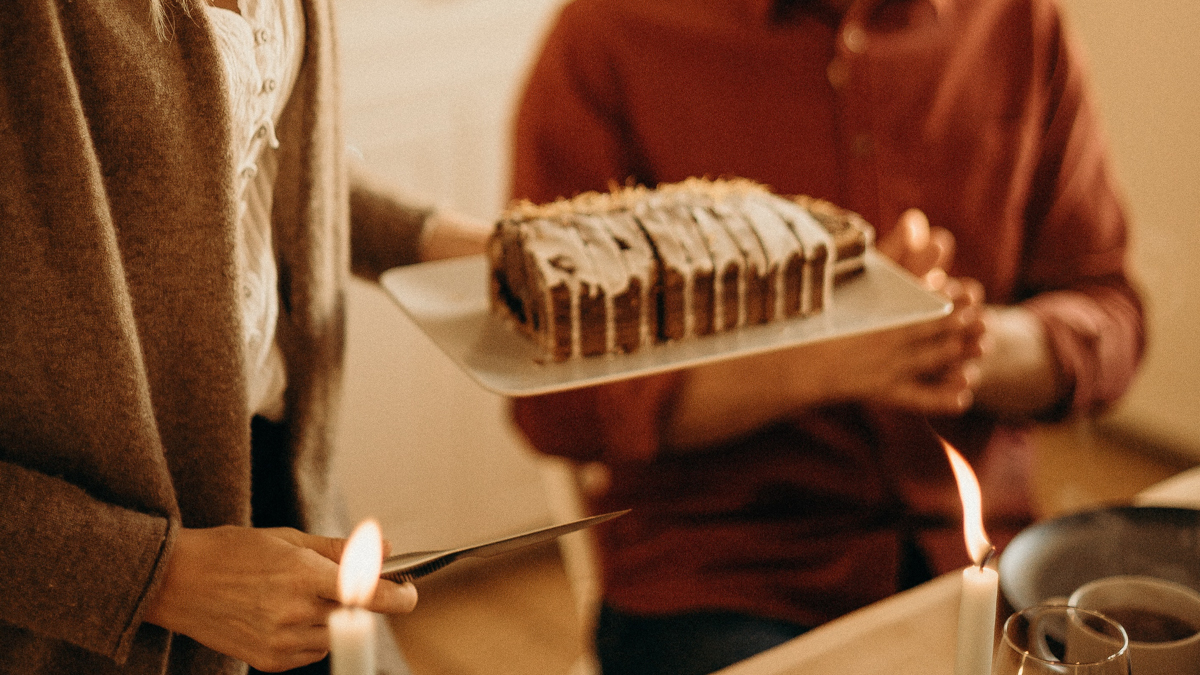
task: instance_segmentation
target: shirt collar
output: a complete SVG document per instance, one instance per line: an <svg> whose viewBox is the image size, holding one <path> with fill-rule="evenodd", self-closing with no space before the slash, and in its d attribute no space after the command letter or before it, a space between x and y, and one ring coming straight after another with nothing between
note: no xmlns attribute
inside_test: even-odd
<svg viewBox="0 0 1200 675"><path fill-rule="evenodd" d="M780 14L781 6L789 0L746 0L753 16L765 23ZM847 10L845 14L859 17L869 17L878 6L890 0L855 0ZM911 2L918 2L931 5L938 17L943 17L954 0L901 0ZM813 4L821 0L790 0L799 4Z"/></svg>

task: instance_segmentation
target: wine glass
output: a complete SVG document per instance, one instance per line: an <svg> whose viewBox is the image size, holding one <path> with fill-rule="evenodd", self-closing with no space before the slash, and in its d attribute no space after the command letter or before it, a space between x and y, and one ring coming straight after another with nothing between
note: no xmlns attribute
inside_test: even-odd
<svg viewBox="0 0 1200 675"><path fill-rule="evenodd" d="M993 659L993 675L1130 675L1129 639L1123 627L1102 614L1065 605L1037 605L1013 614L1005 623L1000 642Z"/></svg>

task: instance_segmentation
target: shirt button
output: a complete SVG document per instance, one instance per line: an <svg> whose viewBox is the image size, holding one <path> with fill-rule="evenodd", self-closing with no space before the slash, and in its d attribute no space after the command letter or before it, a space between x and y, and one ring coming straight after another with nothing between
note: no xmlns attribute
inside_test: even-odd
<svg viewBox="0 0 1200 675"><path fill-rule="evenodd" d="M832 87L836 90L840 90L848 83L850 75L849 68L846 61L836 56L827 66L827 78Z"/></svg>
<svg viewBox="0 0 1200 675"><path fill-rule="evenodd" d="M275 79L271 78L268 78L263 81L262 85L262 89L263 93L268 93L273 91L276 89L277 83Z"/></svg>
<svg viewBox="0 0 1200 675"><path fill-rule="evenodd" d="M263 44L269 41L271 36L268 30L264 28L260 28L254 31L254 36L256 44Z"/></svg>
<svg viewBox="0 0 1200 675"><path fill-rule="evenodd" d="M856 158L863 159L867 158L872 154L873 146L873 140L869 133L857 133L852 140L852 147L853 153Z"/></svg>
<svg viewBox="0 0 1200 675"><path fill-rule="evenodd" d="M865 51L867 43L867 36L863 28L857 24L850 24L843 29L842 40L847 49L853 53L860 54Z"/></svg>

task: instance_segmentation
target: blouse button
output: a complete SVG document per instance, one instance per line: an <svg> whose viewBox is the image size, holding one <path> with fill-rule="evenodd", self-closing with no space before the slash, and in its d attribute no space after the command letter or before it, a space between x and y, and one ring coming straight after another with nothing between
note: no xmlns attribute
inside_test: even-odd
<svg viewBox="0 0 1200 675"><path fill-rule="evenodd" d="M842 36L842 40L848 50L856 54L860 54L865 51L867 43L867 36L863 28L857 24L849 24L843 31Z"/></svg>
<svg viewBox="0 0 1200 675"><path fill-rule="evenodd" d="M873 149L873 140L869 133L858 133L853 138L852 145L854 156L859 159L865 159L871 156Z"/></svg>
<svg viewBox="0 0 1200 675"><path fill-rule="evenodd" d="M270 34L268 30L264 28L260 28L254 31L255 42L260 45L265 43L270 40Z"/></svg>
<svg viewBox="0 0 1200 675"><path fill-rule="evenodd" d="M276 89L277 83L275 79L271 78L268 78L263 81L262 88L263 93L268 93L273 91Z"/></svg>

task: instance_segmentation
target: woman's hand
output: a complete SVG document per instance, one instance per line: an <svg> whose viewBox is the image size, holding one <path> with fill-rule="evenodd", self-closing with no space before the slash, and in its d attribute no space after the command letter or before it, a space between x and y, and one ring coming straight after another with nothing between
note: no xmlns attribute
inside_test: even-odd
<svg viewBox="0 0 1200 675"><path fill-rule="evenodd" d="M430 215L424 226L419 254L421 260L428 261L470 255L485 253L488 239L494 229L494 224L448 210L439 210Z"/></svg>
<svg viewBox="0 0 1200 675"><path fill-rule="evenodd" d="M145 616L148 622L188 636L217 651L242 660L263 671L281 671L321 660L329 649L328 615L337 607L337 567L345 540L314 536L289 528L263 529L225 526L208 529L181 529L168 561L164 579ZM397 584L381 579L368 610L388 614L411 612L417 601L416 589L410 584Z"/></svg>

